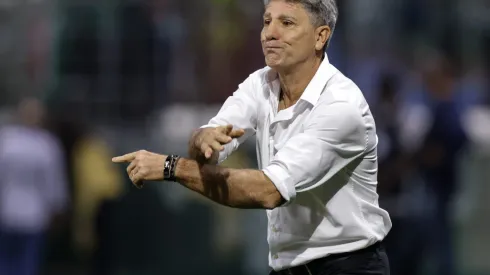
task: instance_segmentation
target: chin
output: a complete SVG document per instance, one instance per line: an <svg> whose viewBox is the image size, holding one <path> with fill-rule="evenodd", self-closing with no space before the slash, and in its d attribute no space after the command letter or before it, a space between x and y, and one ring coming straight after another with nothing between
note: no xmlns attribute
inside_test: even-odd
<svg viewBox="0 0 490 275"><path fill-rule="evenodd" d="M281 67L281 66L283 62L280 61L282 60L277 60L265 58L265 61L266 65L272 68L277 68Z"/></svg>

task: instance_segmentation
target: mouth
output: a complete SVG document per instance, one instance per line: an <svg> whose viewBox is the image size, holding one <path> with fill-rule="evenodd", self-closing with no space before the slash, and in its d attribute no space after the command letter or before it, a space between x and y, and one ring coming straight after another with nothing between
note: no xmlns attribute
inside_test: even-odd
<svg viewBox="0 0 490 275"><path fill-rule="evenodd" d="M284 47L278 43L272 43L268 41L263 41L262 43L263 49L268 50L282 49Z"/></svg>
<svg viewBox="0 0 490 275"><path fill-rule="evenodd" d="M265 46L264 49L266 51L277 51L282 49L282 47L274 46Z"/></svg>

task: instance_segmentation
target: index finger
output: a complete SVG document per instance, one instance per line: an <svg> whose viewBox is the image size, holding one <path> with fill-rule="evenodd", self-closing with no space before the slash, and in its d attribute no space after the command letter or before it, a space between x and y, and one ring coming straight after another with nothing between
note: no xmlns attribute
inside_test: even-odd
<svg viewBox="0 0 490 275"><path fill-rule="evenodd" d="M245 133L246 132L242 129L238 129L236 130L232 130L228 135L233 138L238 138L244 135Z"/></svg>
<svg viewBox="0 0 490 275"><path fill-rule="evenodd" d="M220 126L219 128L220 132L221 132L227 135L232 131L233 127L233 125L229 124L225 126Z"/></svg>
<svg viewBox="0 0 490 275"><path fill-rule="evenodd" d="M136 156L136 154L135 152L124 155L112 158L112 162L117 163L119 163L130 162L134 160Z"/></svg>

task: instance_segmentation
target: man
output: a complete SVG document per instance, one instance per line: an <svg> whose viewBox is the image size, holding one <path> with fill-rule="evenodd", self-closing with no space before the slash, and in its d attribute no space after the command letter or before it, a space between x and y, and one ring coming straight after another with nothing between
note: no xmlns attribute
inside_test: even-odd
<svg viewBox="0 0 490 275"><path fill-rule="evenodd" d="M378 206L377 183L377 139L374 120L362 94L355 84L329 63L325 51L335 26L338 11L334 0L266 1L261 39L267 67L253 73L225 103L217 115L205 126L193 133L190 142L190 159L141 151L114 158L114 162L130 162L127 171L134 184L141 187L144 180L167 180L174 181L223 205L239 208L266 208L269 221L268 240L270 248L269 262L274 271L270 274L389 274L389 263L385 252L380 244L392 226L388 214ZM260 170L229 169L215 165L227 157L247 138L254 134L257 138L257 151Z"/></svg>
<svg viewBox="0 0 490 275"><path fill-rule="evenodd" d="M41 102L36 99L28 98L22 100L16 114L16 122L0 128L0 172L2 176L0 180L0 274L11 275L30 275L39 274L42 262L45 238L51 228L66 210L69 198L67 181L65 173L64 160L60 143L53 135L41 128L43 120L44 108Z"/></svg>

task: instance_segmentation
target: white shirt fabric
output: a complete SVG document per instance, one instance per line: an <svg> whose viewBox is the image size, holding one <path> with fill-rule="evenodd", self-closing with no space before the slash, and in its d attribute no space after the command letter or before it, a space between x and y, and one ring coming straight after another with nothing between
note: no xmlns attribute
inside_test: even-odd
<svg viewBox="0 0 490 275"><path fill-rule="evenodd" d="M0 129L0 186L0 229L21 233L40 233L47 229L53 215L65 210L68 200L67 180L64 169L62 149L57 139L50 134L42 130L16 126L7 126Z"/></svg>
<svg viewBox="0 0 490 275"><path fill-rule="evenodd" d="M374 119L367 103L358 87L334 67L326 56L317 72L296 104L278 112L280 85L277 73L267 66L249 76L232 96L228 98L217 115L205 127L231 124L236 128L243 128L247 132L244 136L231 142L220 154L219 160L223 161L247 138L255 134L259 167L270 179L287 202L279 208L267 210L268 220L269 265L276 271L300 265L328 255L359 250L384 239L391 227L389 214L378 206L377 181L377 137Z"/></svg>

